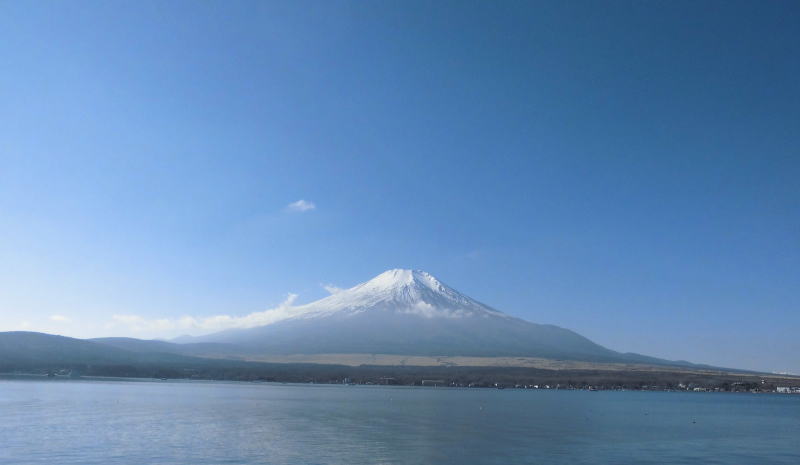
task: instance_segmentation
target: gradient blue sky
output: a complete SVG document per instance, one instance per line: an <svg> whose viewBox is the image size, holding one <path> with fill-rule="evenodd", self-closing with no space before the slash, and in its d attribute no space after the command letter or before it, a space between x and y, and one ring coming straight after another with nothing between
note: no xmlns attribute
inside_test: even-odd
<svg viewBox="0 0 800 465"><path fill-rule="evenodd" d="M171 320L183 316L244 315L278 306L292 292L300 304L328 295L321 285L349 287L392 267L423 269L470 296L530 321L566 326L612 349L745 368L800 372L800 3L792 1L332 2L80 2L4 0L0 10L0 330L33 329L84 337L102 335L172 336ZM302 198L306 210L287 207Z"/></svg>

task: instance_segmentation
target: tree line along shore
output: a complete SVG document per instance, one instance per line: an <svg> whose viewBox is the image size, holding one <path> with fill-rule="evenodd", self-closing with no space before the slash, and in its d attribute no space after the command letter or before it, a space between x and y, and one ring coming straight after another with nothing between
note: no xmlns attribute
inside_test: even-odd
<svg viewBox="0 0 800 465"><path fill-rule="evenodd" d="M552 370L516 367L416 366L359 366L242 362L226 360L205 360L189 364L36 364L24 366L0 363L0 372L10 375L32 375L51 378L112 377L125 378L210 380L299 383L380 385L492 388L549 389L701 391L724 392L793 392L800 389L800 377L752 373L696 372L686 370L638 371L580 370Z"/></svg>

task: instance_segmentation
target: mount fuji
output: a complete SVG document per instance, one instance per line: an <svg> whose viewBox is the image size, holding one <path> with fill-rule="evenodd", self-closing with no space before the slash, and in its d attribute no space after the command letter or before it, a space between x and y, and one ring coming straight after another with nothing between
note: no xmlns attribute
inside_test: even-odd
<svg viewBox="0 0 800 465"><path fill-rule="evenodd" d="M223 343L237 346L252 354L288 355L293 354L385 354L431 356L528 357L595 362L640 363L677 365L684 364L636 354L614 352L570 330L551 325L536 324L508 315L458 292L424 271L401 269L392 269L370 280L317 301L293 308L287 317L267 325L243 329L231 329L201 337L181 338L180 342L207 343Z"/></svg>

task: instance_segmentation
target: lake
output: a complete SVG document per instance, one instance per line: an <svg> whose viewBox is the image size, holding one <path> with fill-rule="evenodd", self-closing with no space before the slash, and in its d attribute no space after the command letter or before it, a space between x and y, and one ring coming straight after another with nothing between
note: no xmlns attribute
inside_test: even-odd
<svg viewBox="0 0 800 465"><path fill-rule="evenodd" d="M549 464L558 463L800 464L800 396L759 394L468 389L164 381L0 380L0 463L7 464L313 464Z"/></svg>

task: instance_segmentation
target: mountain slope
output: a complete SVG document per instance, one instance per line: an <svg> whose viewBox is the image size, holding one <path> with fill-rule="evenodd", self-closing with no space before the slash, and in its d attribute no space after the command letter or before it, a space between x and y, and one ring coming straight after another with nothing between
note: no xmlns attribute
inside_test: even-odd
<svg viewBox="0 0 800 465"><path fill-rule="evenodd" d="M193 358L173 353L149 350L140 352L135 352L91 341L41 333L17 331L19 332L0 332L0 368L48 366L60 364L99 364L103 365L147 363L184 362Z"/></svg>
<svg viewBox="0 0 800 465"><path fill-rule="evenodd" d="M213 342L234 344L255 353L271 354L368 353L416 355L519 356L602 362L639 362L654 363L666 361L634 354L622 354L605 348L574 332L557 326L536 324L512 317L464 295L442 283L426 272L397 269L385 272L371 280L312 303L295 308L289 318L267 325L253 328L229 330L194 339L193 342Z"/></svg>
<svg viewBox="0 0 800 465"><path fill-rule="evenodd" d="M189 343L181 344L159 340L146 340L123 337L107 337L105 338L96 338L87 340L92 342L134 353L151 353L176 354L190 356L209 356L211 355L220 357L241 355L244 349L230 344L216 343Z"/></svg>

